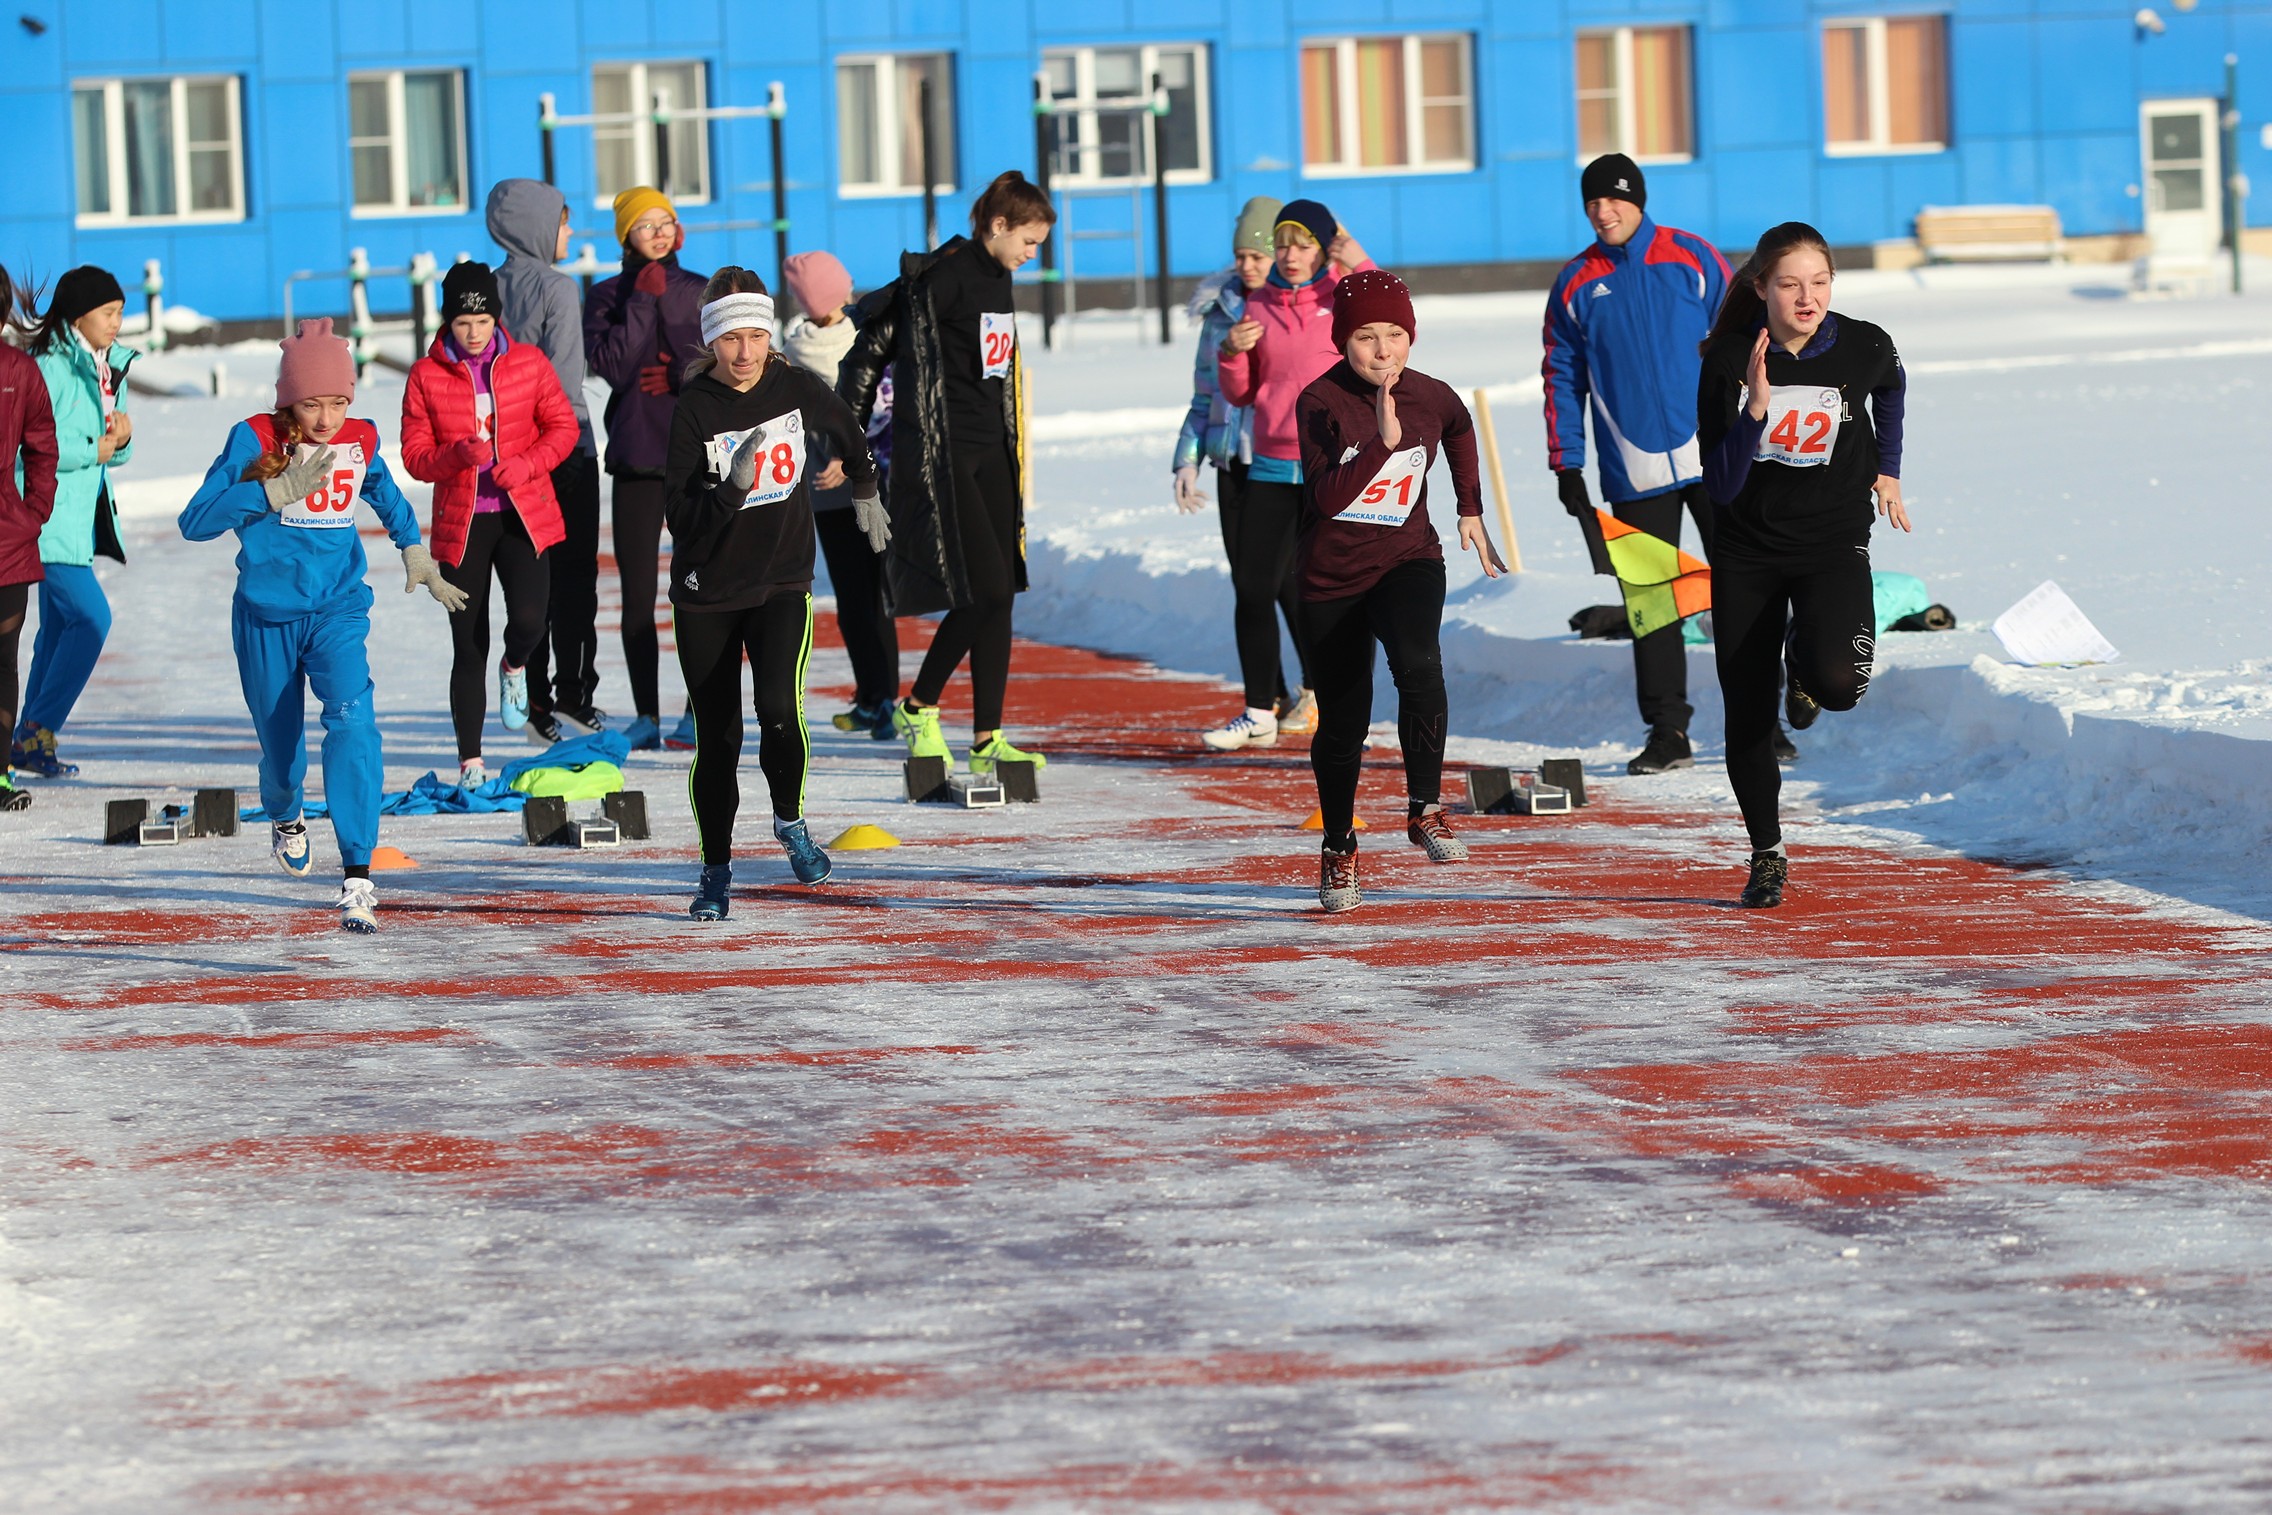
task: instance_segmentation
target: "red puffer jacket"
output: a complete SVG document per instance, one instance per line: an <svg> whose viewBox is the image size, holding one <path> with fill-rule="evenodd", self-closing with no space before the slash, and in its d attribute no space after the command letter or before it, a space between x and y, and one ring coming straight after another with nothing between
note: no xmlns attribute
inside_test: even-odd
<svg viewBox="0 0 2272 1515"><path fill-rule="evenodd" d="M37 542L54 504L59 453L51 403L43 374L32 358L0 341L0 585L40 582L44 576ZM23 478L20 493L16 477L20 466Z"/></svg>
<svg viewBox="0 0 2272 1515"><path fill-rule="evenodd" d="M564 540L564 527L549 475L577 445L580 431L569 401L548 358L539 348L513 343L501 327L493 340L507 343L489 372L494 413L492 476L504 490L539 553ZM445 336L439 336L408 376L400 436L400 457L411 476L435 485L429 546L437 561L454 567L462 561L475 510L478 468L460 467L454 455L457 442L479 437L474 377L469 365L452 355Z"/></svg>

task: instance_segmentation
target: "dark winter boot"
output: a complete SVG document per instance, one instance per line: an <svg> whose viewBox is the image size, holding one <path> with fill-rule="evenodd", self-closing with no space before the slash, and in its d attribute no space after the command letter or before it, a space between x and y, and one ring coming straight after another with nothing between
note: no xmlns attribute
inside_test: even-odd
<svg viewBox="0 0 2272 1515"><path fill-rule="evenodd" d="M1821 706L1804 691L1787 661L1786 676L1785 716L1790 729L1805 730L1813 724L1821 712Z"/></svg>
<svg viewBox="0 0 2272 1515"><path fill-rule="evenodd" d="M1773 735L1772 746L1773 755L1778 763L1788 763L1797 761L1800 753L1786 731L1779 725Z"/></svg>
<svg viewBox="0 0 2272 1515"><path fill-rule="evenodd" d="M1750 875L1739 902L1743 908L1759 909L1779 907L1788 878L1788 859L1780 852L1755 853L1750 862Z"/></svg>
<svg viewBox="0 0 2272 1515"><path fill-rule="evenodd" d="M1652 730L1643 751L1628 762L1628 774L1637 776L1654 774L1693 766L1693 754L1689 740L1684 732L1665 727L1657 727Z"/></svg>

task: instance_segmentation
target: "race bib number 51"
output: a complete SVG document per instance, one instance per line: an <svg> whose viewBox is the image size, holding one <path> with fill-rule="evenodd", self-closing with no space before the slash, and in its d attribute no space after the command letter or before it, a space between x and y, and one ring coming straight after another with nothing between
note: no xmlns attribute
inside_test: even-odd
<svg viewBox="0 0 2272 1515"><path fill-rule="evenodd" d="M1354 502L1336 517L1339 521L1394 527L1405 524L1421 494L1429 464L1428 450L1424 447L1411 447L1395 453Z"/></svg>
<svg viewBox="0 0 2272 1515"><path fill-rule="evenodd" d="M1843 398L1838 388L1808 385L1775 385L1770 390L1765 428L1755 453L1755 461L1775 461L1789 466L1806 467L1827 465L1831 458L1844 412Z"/></svg>
<svg viewBox="0 0 2272 1515"><path fill-rule="evenodd" d="M802 411L792 411L749 430L716 434L709 441L710 462L715 476L727 477L734 454L746 438L759 448L756 471L751 487L740 508L745 509L771 504L788 498L802 477L806 459L806 440Z"/></svg>
<svg viewBox="0 0 2272 1515"><path fill-rule="evenodd" d="M980 315L982 379L1003 378L1008 374L1016 340L1014 314L985 312Z"/></svg>
<svg viewBox="0 0 2272 1515"><path fill-rule="evenodd" d="M368 460L360 443L351 443L335 450L334 470L326 484L304 498L290 503L279 514L285 526L308 529L354 529L354 506L367 472ZM317 452L317 444L302 442L295 450L295 461Z"/></svg>

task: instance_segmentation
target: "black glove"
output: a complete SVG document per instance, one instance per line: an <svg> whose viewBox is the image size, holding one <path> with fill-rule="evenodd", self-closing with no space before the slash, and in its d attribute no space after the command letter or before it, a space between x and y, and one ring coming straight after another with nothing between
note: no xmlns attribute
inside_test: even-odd
<svg viewBox="0 0 2272 1515"><path fill-rule="evenodd" d="M1582 469L1556 469L1558 496L1565 509L1573 518L1584 520L1594 508Z"/></svg>

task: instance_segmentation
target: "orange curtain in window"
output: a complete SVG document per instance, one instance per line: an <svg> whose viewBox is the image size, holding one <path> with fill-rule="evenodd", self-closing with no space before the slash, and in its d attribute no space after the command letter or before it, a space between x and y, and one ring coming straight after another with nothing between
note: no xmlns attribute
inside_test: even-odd
<svg viewBox="0 0 2272 1515"><path fill-rule="evenodd" d="M1400 38L1360 39L1356 45L1356 80L1359 108L1359 163L1365 167L1402 167L1411 161L1407 138L1407 100L1404 64L1404 39Z"/></svg>
<svg viewBox="0 0 2272 1515"><path fill-rule="evenodd" d="M1303 47L1301 64L1304 162L1312 167L1338 164L1342 158L1337 46L1328 45Z"/></svg>
<svg viewBox="0 0 2272 1515"><path fill-rule="evenodd" d="M1866 28L1857 26L1829 26L1823 31L1823 68L1826 141L1833 144L1867 143L1871 140Z"/></svg>
<svg viewBox="0 0 2272 1515"><path fill-rule="evenodd" d="M1638 28L1632 33L1635 140L1633 149L1638 156L1692 156L1689 48L1687 27Z"/></svg>
<svg viewBox="0 0 2272 1515"><path fill-rule="evenodd" d="M1888 19L1885 24L1886 74L1890 142L1896 146L1947 143L1945 29L1941 16Z"/></svg>
<svg viewBox="0 0 2272 1515"><path fill-rule="evenodd" d="M1580 153L1588 158L1619 150L1618 108L1615 73L1615 34L1580 34L1575 40L1575 53Z"/></svg>

